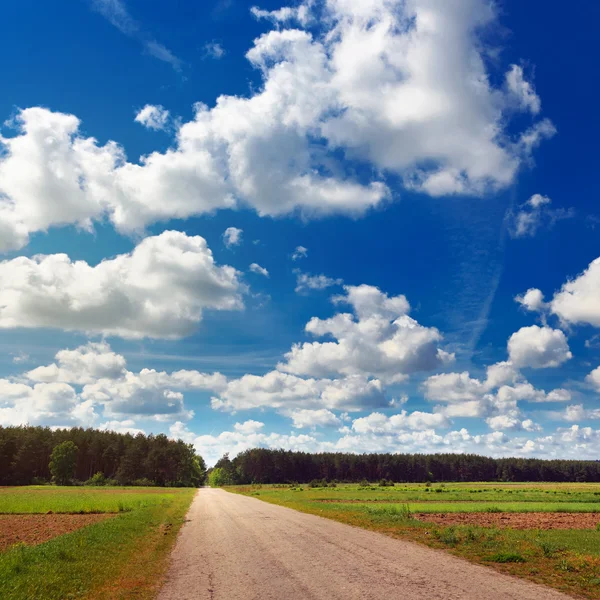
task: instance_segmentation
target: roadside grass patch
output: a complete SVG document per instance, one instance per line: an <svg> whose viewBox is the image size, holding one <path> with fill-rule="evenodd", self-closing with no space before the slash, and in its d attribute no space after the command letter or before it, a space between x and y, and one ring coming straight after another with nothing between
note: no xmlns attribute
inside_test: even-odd
<svg viewBox="0 0 600 600"><path fill-rule="evenodd" d="M499 552L490 556L489 559L491 562L500 563L525 563L526 559L519 553L515 552Z"/></svg>
<svg viewBox="0 0 600 600"><path fill-rule="evenodd" d="M126 488L111 488L109 492L114 498L84 496L78 500L73 488L46 488L51 491L41 495L48 503L36 496L37 488L8 488L0 490L3 508L20 509L25 514L54 512L71 513L90 508L110 507L114 516L35 546L17 545L0 554L0 597L12 600L30 600L37 597L46 600L68 600L76 598L92 598L100 600L110 598L150 600L154 598L166 570L168 556L196 490L183 488L165 489L142 502L129 500L129 496L136 497ZM12 491L16 497L11 502L5 498ZM26 499L31 499L31 504L27 506Z"/></svg>

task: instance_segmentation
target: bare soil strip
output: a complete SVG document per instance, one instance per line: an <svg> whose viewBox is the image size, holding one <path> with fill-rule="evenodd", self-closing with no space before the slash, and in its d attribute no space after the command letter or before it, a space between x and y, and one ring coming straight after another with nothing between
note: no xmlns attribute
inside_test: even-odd
<svg viewBox="0 0 600 600"><path fill-rule="evenodd" d="M159 595L158 600L498 600L566 600L569 596L548 588L508 576L436 550L337 522L217 489L201 489L195 499L178 539L167 580Z"/></svg>
<svg viewBox="0 0 600 600"><path fill-rule="evenodd" d="M81 528L114 516L110 514L67 515L63 514L33 514L29 515L0 515L0 553L17 544L35 545L40 544L58 536L75 531Z"/></svg>
<svg viewBox="0 0 600 600"><path fill-rule="evenodd" d="M414 513L414 517L419 520L446 526L457 525L471 525L489 527L520 529L541 529L545 530L556 529L596 529L600 521L600 513L555 513L539 512L536 513Z"/></svg>

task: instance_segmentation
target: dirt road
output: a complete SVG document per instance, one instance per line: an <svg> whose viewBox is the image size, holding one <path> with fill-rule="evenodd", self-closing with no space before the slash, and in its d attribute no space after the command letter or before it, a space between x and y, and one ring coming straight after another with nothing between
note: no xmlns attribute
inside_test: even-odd
<svg viewBox="0 0 600 600"><path fill-rule="evenodd" d="M391 600L565 600L569 597L544 587L509 577L431 549L286 508L216 489L201 489L196 497L176 545L167 581L159 596L159 600Z"/></svg>

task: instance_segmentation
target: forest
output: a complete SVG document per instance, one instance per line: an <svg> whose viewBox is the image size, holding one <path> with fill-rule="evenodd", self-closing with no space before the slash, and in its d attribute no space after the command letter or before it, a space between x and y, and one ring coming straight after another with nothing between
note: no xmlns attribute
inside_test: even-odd
<svg viewBox="0 0 600 600"><path fill-rule="evenodd" d="M70 483L85 482L96 484L147 485L186 487L198 487L204 483L206 469L204 460L197 455L192 445L170 439L164 435L133 435L93 429L74 428L70 429L51 429L47 427L0 427L0 485L24 485L48 483L53 480L50 465L54 450L69 441L75 445L73 471Z"/></svg>
<svg viewBox="0 0 600 600"><path fill-rule="evenodd" d="M600 461L548 460L525 458L503 458L497 459L470 454L357 454L329 453L313 454L280 450L250 449L231 459L225 454L210 472L209 481L219 485L261 483L306 483L316 480L351 482L386 480L396 482L452 482L485 481L520 482L600 482Z"/></svg>

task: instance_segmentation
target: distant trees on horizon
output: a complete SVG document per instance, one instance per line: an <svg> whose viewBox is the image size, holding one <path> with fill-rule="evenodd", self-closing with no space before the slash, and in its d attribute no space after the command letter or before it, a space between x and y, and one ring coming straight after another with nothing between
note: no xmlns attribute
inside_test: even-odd
<svg viewBox="0 0 600 600"><path fill-rule="evenodd" d="M0 427L0 485L25 485L50 482L67 483L71 479L92 484L148 485L198 487L207 480L213 486L259 483L307 483L314 480L347 482L376 481L412 482L509 481L520 482L600 482L600 461L550 460L527 458L493 458L470 454L387 454L311 453L257 448L246 450L231 460L227 453L207 472L203 458L196 453L193 445L170 439L165 434L147 435L78 428L53 430L48 427Z"/></svg>
<svg viewBox="0 0 600 600"><path fill-rule="evenodd" d="M227 454L217 462L213 470L218 470L218 479L222 484L279 483L306 483L315 480L350 482L390 480L396 482L466 482L471 481L538 482L542 481L561 482L600 482L600 461L548 460L528 458L493 458L470 454L379 454L309 453L255 448L245 451L231 460Z"/></svg>
<svg viewBox="0 0 600 600"><path fill-rule="evenodd" d="M26 485L54 481L60 484L68 483L72 480L97 484L116 483L122 485L144 485L198 487L204 483L206 471L204 460L197 455L192 445L170 439L164 434L152 435L121 433L91 429L78 428L53 430L47 427L0 427L0 485Z"/></svg>

